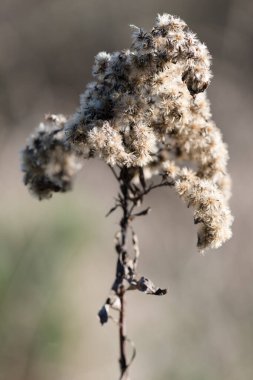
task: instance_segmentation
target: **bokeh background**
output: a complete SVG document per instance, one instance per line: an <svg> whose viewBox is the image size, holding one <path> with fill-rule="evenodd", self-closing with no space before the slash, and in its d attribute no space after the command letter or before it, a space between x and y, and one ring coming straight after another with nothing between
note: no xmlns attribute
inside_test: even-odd
<svg viewBox="0 0 253 380"><path fill-rule="evenodd" d="M212 104L213 116L229 145L230 157L229 169L233 179L233 196L231 203L234 215L233 238L220 249L201 256L196 251L196 231L192 221L192 214L169 189L158 190L147 199L147 205L152 205L152 214L136 223L141 249L139 271L170 291L166 297L150 297L136 292L129 294L127 315L129 336L133 338L137 347L137 357L131 369L133 379L146 380L253 380L253 268L252 167L253 157L252 142L253 98L252 85L253 47L253 2L244 0L64 0L1 0L0 5L0 297L0 380L97 380L118 378L118 330L112 323L101 328L95 315L106 297L114 275L115 259L113 237L117 227L118 213L105 220L104 216L112 204L112 200L117 190L115 181L108 169L101 161L89 161L77 179L74 191L68 194L55 196L49 201L39 202L31 197L22 183L19 160L19 153L29 134L47 112L73 114L79 102L79 95L91 78L91 67L94 55L101 50L113 51L131 46L129 24L151 28L156 14L166 12L181 16L208 46L213 57L214 78L208 91Z"/></svg>

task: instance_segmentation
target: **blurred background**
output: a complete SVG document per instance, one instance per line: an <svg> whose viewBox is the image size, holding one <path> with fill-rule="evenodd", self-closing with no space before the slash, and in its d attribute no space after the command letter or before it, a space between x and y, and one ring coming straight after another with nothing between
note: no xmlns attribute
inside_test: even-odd
<svg viewBox="0 0 253 380"><path fill-rule="evenodd" d="M233 179L233 196L231 204L234 215L233 238L220 249L201 256L196 251L196 231L192 221L192 213L169 189L157 190L147 200L147 205L152 205L152 214L136 223L141 249L139 271L162 287L168 287L169 291L166 297L149 297L136 292L129 294L127 315L129 336L133 338L137 347L137 356L131 369L133 379L146 380L253 380L253 264L252 171L253 153L252 146L253 94L252 90L253 38L253 2L244 0L71 0L1 0L0 9L0 253L0 380L97 380L118 378L118 332L113 323L100 327L96 314L106 297L114 275L115 257L112 241L120 214L114 214L107 220L104 216L112 205L117 189L114 179L106 166L100 161L88 161L79 175L73 192L63 195L55 195L51 201L39 202L30 196L22 183L19 160L19 153L33 129L47 112L73 114L79 103L79 95L91 79L91 68L95 54L102 50L112 51L130 47L130 24L151 28L157 13L167 12L181 16L207 45L213 57L213 81L208 91L212 106L213 115L229 146L230 156L229 169Z"/></svg>

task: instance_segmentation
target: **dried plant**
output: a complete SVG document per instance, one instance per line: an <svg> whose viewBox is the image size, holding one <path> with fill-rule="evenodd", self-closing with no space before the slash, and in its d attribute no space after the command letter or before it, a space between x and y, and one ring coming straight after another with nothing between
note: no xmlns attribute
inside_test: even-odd
<svg viewBox="0 0 253 380"><path fill-rule="evenodd" d="M108 298L98 314L102 324L106 323L111 316L110 312L112 308L119 312L120 358L121 379L129 379L128 368L132 359L127 362L126 351L127 339L125 325L125 293L129 290L138 290L147 294L164 295L166 290L156 287L148 278L138 275L137 268L139 253L138 240L133 228L133 222L135 218L148 214L150 208L135 211L141 206L146 195L156 188L167 186L173 188L186 204L194 208L194 223L199 225L197 246L201 252L208 248L217 248L231 237L231 225L233 220L228 205L230 194L230 180L226 168L228 157L227 146L223 143L221 133L211 118L210 107L205 92L211 80L210 63L210 55L206 47L180 18L165 14L157 16L154 28L149 32L131 25L133 42L130 49L112 53L101 52L96 56L93 71L95 81L89 84L80 98L80 107L73 117L67 120L61 115L47 115L45 120L31 138L22 155L22 165L25 183L34 195L41 199L52 197L52 192L64 192L70 189L73 177L80 168L80 163L83 158L100 157L106 162L113 173L119 185L119 190L115 204L108 215L117 209L121 209L122 217L119 224L120 229L116 236L115 248L118 255L115 278ZM132 249L131 254L128 237L131 233Z"/></svg>

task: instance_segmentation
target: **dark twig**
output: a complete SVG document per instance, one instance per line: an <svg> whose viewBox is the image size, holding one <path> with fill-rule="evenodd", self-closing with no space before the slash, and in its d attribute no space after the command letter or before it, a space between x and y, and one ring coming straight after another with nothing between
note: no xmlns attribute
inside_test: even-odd
<svg viewBox="0 0 253 380"><path fill-rule="evenodd" d="M160 183L147 186L142 168L136 168L136 173L140 182L140 186L133 183L134 173L126 167L120 168L118 175L115 170L110 165L110 168L119 185L119 192L114 205L107 214L107 216L120 207L122 211L122 216L120 222L120 230L116 236L116 243L115 248L118 256L116 268L115 279L111 288L112 294L108 298L98 314L102 325L112 318L109 313L111 308L119 311L119 317L118 321L119 331L120 356L119 360L121 377L120 375L120 380L130 380L129 375L129 367L134 359L136 352L133 342L126 335L125 295L127 290L137 290L147 294L160 295L166 294L166 290L163 290L155 286L147 277L137 277L137 268L139 253L138 239L131 224L136 217L148 215L150 210L150 206L141 211L135 213L135 208L141 205L145 196L153 190L160 187L171 186L175 183L170 182L163 178ZM133 259L129 254L127 246L127 239L129 227L132 231ZM130 361L127 360L126 347L128 341L133 346L133 354Z"/></svg>
<svg viewBox="0 0 253 380"><path fill-rule="evenodd" d="M120 357L119 361L120 365L121 375L120 379L128 380L129 379L128 374L128 366L126 356L126 344L127 340L126 333L125 309L125 293L124 286L121 286L119 292L119 296L121 307L120 306L119 321L119 332L120 352Z"/></svg>
<svg viewBox="0 0 253 380"><path fill-rule="evenodd" d="M119 180L117 179L119 179L115 170L111 165L108 165L112 172L117 181Z"/></svg>

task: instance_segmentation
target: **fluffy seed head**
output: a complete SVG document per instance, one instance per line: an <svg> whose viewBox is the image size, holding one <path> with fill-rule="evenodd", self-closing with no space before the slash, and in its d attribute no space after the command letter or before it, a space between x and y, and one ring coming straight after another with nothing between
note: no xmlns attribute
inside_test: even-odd
<svg viewBox="0 0 253 380"><path fill-rule="evenodd" d="M24 173L24 183L37 198L42 199L50 198L53 192L65 192L71 189L72 179L76 172L80 169L80 165L74 153L70 150L70 146L65 141L65 134L63 129L66 118L62 115L47 115L44 122L40 124L36 131L30 138L28 144L22 152L22 170Z"/></svg>
<svg viewBox="0 0 253 380"><path fill-rule="evenodd" d="M80 99L80 107L71 119L66 122L62 116L50 116L38 130L23 153L23 167L25 182L40 199L49 197L53 191L66 191L70 187L72 176L77 169L73 151L85 158L98 156L112 166L127 167L136 172L141 166L146 179L160 173L174 181L176 191L183 200L194 209L194 222L200 226L198 236L198 247L202 250L209 247L218 247L231 236L232 219L227 201L230 195L230 181L226 166L228 158L227 146L223 141L221 133L212 120L209 103L205 91L209 84L212 75L210 70L211 58L207 48L180 18L167 14L157 16L154 27L149 31L132 25L132 44L130 49L112 53L100 52L95 58L93 69L94 82L88 84Z"/></svg>

